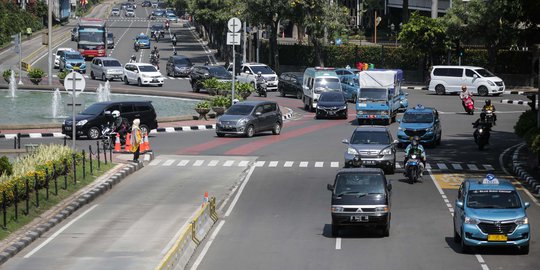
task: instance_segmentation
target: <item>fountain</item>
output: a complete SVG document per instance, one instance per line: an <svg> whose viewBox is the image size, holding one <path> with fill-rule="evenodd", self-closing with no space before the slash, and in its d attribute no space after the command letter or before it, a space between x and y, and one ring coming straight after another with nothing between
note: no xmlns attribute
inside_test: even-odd
<svg viewBox="0 0 540 270"><path fill-rule="evenodd" d="M111 87L109 81L107 80L104 85L102 93L105 102L106 101L110 101L111 99Z"/></svg>
<svg viewBox="0 0 540 270"><path fill-rule="evenodd" d="M17 84L16 83L15 77L15 73L12 69L11 72L9 83L9 97L14 98L16 97Z"/></svg>
<svg viewBox="0 0 540 270"><path fill-rule="evenodd" d="M61 94L58 88L56 88L53 94L52 99L52 118L54 119L61 118L65 118L63 107L62 98Z"/></svg>

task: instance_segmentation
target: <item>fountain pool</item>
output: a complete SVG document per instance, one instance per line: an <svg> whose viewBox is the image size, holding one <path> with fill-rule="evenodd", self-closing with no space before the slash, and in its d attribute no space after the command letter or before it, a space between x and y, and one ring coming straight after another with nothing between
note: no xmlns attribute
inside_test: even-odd
<svg viewBox="0 0 540 270"><path fill-rule="evenodd" d="M71 107L67 107L66 104L71 102L71 96L64 91L56 92L57 96L53 98L54 92L32 91L21 91L19 88L15 98L9 98L9 91L4 90L0 90L0 125L25 124L54 123L62 123L66 117L70 117ZM110 94L111 101L136 100L151 100L158 117L165 117L183 115L190 115L194 114L194 107L198 100L180 98L149 96L122 94ZM76 110L79 111L98 101L98 96L94 93L82 93L77 98L77 103L80 103L82 108ZM63 108L52 108L55 99L58 103L60 99L62 104L54 104ZM67 115L58 115L59 113Z"/></svg>

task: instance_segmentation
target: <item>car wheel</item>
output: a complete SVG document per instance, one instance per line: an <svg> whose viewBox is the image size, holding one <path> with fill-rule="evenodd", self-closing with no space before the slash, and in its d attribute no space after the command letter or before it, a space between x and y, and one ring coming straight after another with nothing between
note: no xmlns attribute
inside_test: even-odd
<svg viewBox="0 0 540 270"><path fill-rule="evenodd" d="M340 230L339 226L333 223L331 225L331 231L332 237L337 237L339 234L339 230Z"/></svg>
<svg viewBox="0 0 540 270"><path fill-rule="evenodd" d="M149 134L150 132L149 128L148 126L143 124L144 125L140 125L141 134L144 136L145 134Z"/></svg>
<svg viewBox="0 0 540 270"><path fill-rule="evenodd" d="M454 231L453 241L456 243L460 243L461 239L455 228L455 226L453 231Z"/></svg>
<svg viewBox="0 0 540 270"><path fill-rule="evenodd" d="M254 126L253 125L249 125L246 129L245 134L245 136L249 138L252 137L253 137L253 136L255 132Z"/></svg>
<svg viewBox="0 0 540 270"><path fill-rule="evenodd" d="M224 133L216 132L216 135L219 137L223 137L226 135Z"/></svg>
<svg viewBox="0 0 540 270"><path fill-rule="evenodd" d="M107 79L106 80L106 75L103 73L101 77L102 81L106 81Z"/></svg>
<svg viewBox="0 0 540 270"><path fill-rule="evenodd" d="M386 225L381 228L382 230L382 237L389 237L390 233L390 223L389 221Z"/></svg>
<svg viewBox="0 0 540 270"><path fill-rule="evenodd" d="M480 86L478 89L478 94L482 96L488 96L489 93L487 87L483 86Z"/></svg>
<svg viewBox="0 0 540 270"><path fill-rule="evenodd" d="M279 88L281 89L278 89L279 92L281 97L285 97L285 91L284 93L283 89Z"/></svg>
<svg viewBox="0 0 540 270"><path fill-rule="evenodd" d="M281 124L278 122L276 122L273 126L273 127L272 131L273 135L280 135L281 131Z"/></svg>
<svg viewBox="0 0 540 270"><path fill-rule="evenodd" d="M138 78L138 86L141 87L142 86L142 82L140 78Z"/></svg>
<svg viewBox="0 0 540 270"><path fill-rule="evenodd" d="M464 241L465 241L464 238L465 237L461 237L460 240L460 244L461 250L463 254L469 254L471 251L471 247L467 245ZM463 236L463 232L463 230L461 235Z"/></svg>
<svg viewBox="0 0 540 270"><path fill-rule="evenodd" d="M321 117L318 111L316 109L315 115L315 119L320 119Z"/></svg>
<svg viewBox="0 0 540 270"><path fill-rule="evenodd" d="M442 85L440 84L435 87L435 91L437 95L444 95L445 93L445 87Z"/></svg>
<svg viewBox="0 0 540 270"><path fill-rule="evenodd" d="M441 145L442 134L439 134L439 137L437 138L436 145Z"/></svg>
<svg viewBox="0 0 540 270"><path fill-rule="evenodd" d="M125 75L123 80L125 85L129 85L129 82L126 76Z"/></svg>
<svg viewBox="0 0 540 270"><path fill-rule="evenodd" d="M87 137L90 139L94 140L99 139L100 135L100 130L99 128L94 126L94 127L89 128L87 132Z"/></svg>
<svg viewBox="0 0 540 270"><path fill-rule="evenodd" d="M297 99L302 99L303 95L304 94L300 91L297 91L296 96Z"/></svg>
<svg viewBox="0 0 540 270"><path fill-rule="evenodd" d="M395 168L396 164L395 159L394 161L391 165L386 168L386 172L384 173L389 174L394 174L395 172Z"/></svg>
<svg viewBox="0 0 540 270"><path fill-rule="evenodd" d="M159 84L158 87L162 87L163 85L164 84Z"/></svg>
<svg viewBox="0 0 540 270"><path fill-rule="evenodd" d="M90 76L93 81L95 78L93 71L91 71Z"/></svg>

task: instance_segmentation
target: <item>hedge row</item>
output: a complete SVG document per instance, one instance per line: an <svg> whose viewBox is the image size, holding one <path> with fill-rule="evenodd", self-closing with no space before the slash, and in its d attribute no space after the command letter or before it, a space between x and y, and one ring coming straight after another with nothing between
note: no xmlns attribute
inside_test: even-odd
<svg viewBox="0 0 540 270"><path fill-rule="evenodd" d="M540 154L540 130L537 126L537 111L529 110L521 114L514 128L514 132L525 140L527 144L534 153Z"/></svg>

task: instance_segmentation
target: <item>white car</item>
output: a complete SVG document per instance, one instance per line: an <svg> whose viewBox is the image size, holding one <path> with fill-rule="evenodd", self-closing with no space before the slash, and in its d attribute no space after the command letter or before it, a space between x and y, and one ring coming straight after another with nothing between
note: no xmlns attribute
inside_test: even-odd
<svg viewBox="0 0 540 270"><path fill-rule="evenodd" d="M74 49L70 48L58 48L56 53L55 55L54 64L54 68L59 68L60 63L60 59L63 55L65 51L75 51Z"/></svg>
<svg viewBox="0 0 540 270"><path fill-rule="evenodd" d="M133 9L131 8L127 8L125 11L125 16L128 17L135 17L135 13Z"/></svg>
<svg viewBox="0 0 540 270"><path fill-rule="evenodd" d="M127 63L124 67L123 73L124 77L123 79L125 84L127 85L131 83L135 83L140 86L145 85L156 85L160 87L163 86L164 78L161 73L157 70L155 66L147 63Z"/></svg>
<svg viewBox="0 0 540 270"><path fill-rule="evenodd" d="M235 78L240 82L249 83L256 87L256 81L257 73L261 71L261 75L267 82L267 87L268 91L277 91L278 87L278 76L270 67L265 64L261 63L246 63L241 65L240 70L235 70L235 72L239 73ZM232 73L232 63L227 70Z"/></svg>

